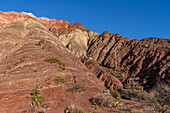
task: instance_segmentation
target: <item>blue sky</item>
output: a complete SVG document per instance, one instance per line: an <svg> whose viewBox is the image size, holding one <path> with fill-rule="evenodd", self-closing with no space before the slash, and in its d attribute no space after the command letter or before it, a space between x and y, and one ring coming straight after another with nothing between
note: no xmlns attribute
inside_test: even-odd
<svg viewBox="0 0 170 113"><path fill-rule="evenodd" d="M79 22L83 24L87 28L95 32L101 33L105 31L109 31L115 34L118 33L124 36L134 39L141 39L147 37L151 37L170 38L170 0L0 0L0 11L12 11L21 12L23 11L28 12L32 12L35 16L39 17L44 16L50 18L61 19L73 23Z"/></svg>

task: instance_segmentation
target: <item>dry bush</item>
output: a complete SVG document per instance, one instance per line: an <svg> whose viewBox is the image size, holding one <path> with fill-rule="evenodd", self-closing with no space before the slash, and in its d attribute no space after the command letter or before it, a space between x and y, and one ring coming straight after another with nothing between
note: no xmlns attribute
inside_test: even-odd
<svg viewBox="0 0 170 113"><path fill-rule="evenodd" d="M101 108L103 107L110 108L117 106L119 102L119 100L114 98L113 97L110 93L109 91L107 92L102 93L91 99L92 104L97 106Z"/></svg>
<svg viewBox="0 0 170 113"><path fill-rule="evenodd" d="M170 87L166 85L159 85L159 86L148 92L144 91L144 92L137 93L139 94L137 96L139 100L144 100L144 104L151 107L156 111L161 113L165 113L169 111L170 109Z"/></svg>

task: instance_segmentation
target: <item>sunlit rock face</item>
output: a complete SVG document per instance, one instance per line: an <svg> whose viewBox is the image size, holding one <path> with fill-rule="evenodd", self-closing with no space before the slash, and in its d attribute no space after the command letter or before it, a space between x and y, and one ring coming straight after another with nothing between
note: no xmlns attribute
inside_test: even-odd
<svg viewBox="0 0 170 113"><path fill-rule="evenodd" d="M51 113L57 113L56 112L62 113L69 106L74 105L86 111L91 109L91 105L89 101L91 98L104 90L104 87L101 81L83 64L79 58L75 56L59 41L57 37L41 24L33 19L29 18L24 20L11 23L0 29L0 112L2 113L14 111L15 112L31 112L32 106L30 106L32 102L30 97L33 89L38 85L42 89L42 94L45 98L45 101L41 105L41 107L38 112L45 111ZM53 81L57 77L62 77L68 83L63 83L57 84ZM61 63L54 63L46 62L45 59L52 57L58 59ZM80 87L78 90L73 89L76 87ZM61 64L63 66L64 63L64 67L61 68Z"/></svg>
<svg viewBox="0 0 170 113"><path fill-rule="evenodd" d="M156 38L152 37L141 40L131 39L124 37L119 34L114 34L107 31L101 34L93 32L86 28L80 23L70 23L66 21L62 20L50 19L45 17L41 17L37 18L32 14L28 13L6 12L0 12L0 28L6 27L9 23L26 19L31 18L35 20L40 23L66 47L70 50L73 55L81 59L81 60L86 66L89 69L102 81L107 88L112 88L121 87L134 88L139 88L139 89L143 86L147 88L159 82L168 83L170 79L169 64L170 57L169 56L170 47L169 45L170 39L164 39ZM8 39L5 40L1 45L2 48L6 47L8 44L9 50L2 49L0 54L1 57L4 58L7 56L5 51L11 51L11 48L22 39L18 39L15 34L16 40L11 42L10 40L11 44L7 43ZM26 36L27 29L24 33L19 31L22 36ZM15 29L15 32L18 33L17 29ZM7 31L14 32L9 30Z"/></svg>

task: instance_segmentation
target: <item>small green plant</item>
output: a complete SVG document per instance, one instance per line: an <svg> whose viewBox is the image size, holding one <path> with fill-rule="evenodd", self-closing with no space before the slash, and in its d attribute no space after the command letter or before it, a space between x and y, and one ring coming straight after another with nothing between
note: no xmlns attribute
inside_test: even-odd
<svg viewBox="0 0 170 113"><path fill-rule="evenodd" d="M117 87L116 90L121 94L123 94L126 90L119 87Z"/></svg>
<svg viewBox="0 0 170 113"><path fill-rule="evenodd" d="M121 95L120 94L117 90L111 89L110 92L112 96L113 97L119 100L121 99Z"/></svg>
<svg viewBox="0 0 170 113"><path fill-rule="evenodd" d="M120 77L114 75L113 72L108 73L113 76L114 77L115 77L120 80Z"/></svg>
<svg viewBox="0 0 170 113"><path fill-rule="evenodd" d="M157 67L153 67L152 69L153 71L157 69Z"/></svg>
<svg viewBox="0 0 170 113"><path fill-rule="evenodd" d="M109 70L106 70L107 73L109 73Z"/></svg>
<svg viewBox="0 0 170 113"><path fill-rule="evenodd" d="M122 103L119 104L119 100L115 100L117 101L112 104L116 107L119 107L117 106L122 105Z"/></svg>
<svg viewBox="0 0 170 113"><path fill-rule="evenodd" d="M110 71L110 75L115 76L112 71L111 73Z"/></svg>
<svg viewBox="0 0 170 113"><path fill-rule="evenodd" d="M126 109L128 111L131 113L132 113L133 109L131 106L127 106Z"/></svg>
<svg viewBox="0 0 170 113"><path fill-rule="evenodd" d="M94 111L90 111L89 113L94 113Z"/></svg>
<svg viewBox="0 0 170 113"><path fill-rule="evenodd" d="M53 63L57 63L59 60L55 58L51 57L50 58L46 58L45 61L46 62Z"/></svg>
<svg viewBox="0 0 170 113"><path fill-rule="evenodd" d="M32 96L31 95L32 104L35 108L36 107L40 105L45 99L41 94L41 90L38 85L37 85L35 89L34 88L31 94Z"/></svg>
<svg viewBox="0 0 170 113"><path fill-rule="evenodd" d="M66 113L84 113L83 110L77 109L79 108L74 108L74 105L72 105L72 106L66 109L65 112Z"/></svg>
<svg viewBox="0 0 170 113"><path fill-rule="evenodd" d="M61 83L67 84L67 81L63 78L62 78L59 76L54 79L53 80L58 86L60 82Z"/></svg>
<svg viewBox="0 0 170 113"><path fill-rule="evenodd" d="M52 57L48 58L47 58L43 61L51 63L58 63L59 64L59 68L61 71L65 69L65 64L60 61L59 59Z"/></svg>
<svg viewBox="0 0 170 113"><path fill-rule="evenodd" d="M125 71L129 70L129 66L126 66L125 70L127 70Z"/></svg>

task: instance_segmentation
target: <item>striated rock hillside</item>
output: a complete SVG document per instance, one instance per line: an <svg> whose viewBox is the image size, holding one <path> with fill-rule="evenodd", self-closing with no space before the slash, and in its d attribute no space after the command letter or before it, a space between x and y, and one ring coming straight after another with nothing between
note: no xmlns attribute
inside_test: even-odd
<svg viewBox="0 0 170 113"><path fill-rule="evenodd" d="M75 56L79 57L82 61L99 79L103 81L103 82L107 88L111 88L122 87L122 82L126 88L141 88L141 86L145 86L145 88L149 88L151 86L155 83L162 82L169 83L170 74L169 63L170 58L169 55L170 47L169 45L170 39L148 38L142 40L130 39L126 37L121 36L118 34L113 34L107 31L101 34L96 33L85 28L79 23L71 23L61 20L50 19L43 17L37 18L33 15L29 13L4 12L3 12L0 13L0 19L4 21L0 21L0 26L3 27L7 25L7 23L14 22L12 21L22 20L26 18L32 18L36 20L46 27L49 31L53 33L63 45L67 47Z"/></svg>
<svg viewBox="0 0 170 113"><path fill-rule="evenodd" d="M26 19L28 18L32 18L37 21L43 25L56 36L58 36L58 38L64 45L69 47L75 55L79 56L84 53L85 53L88 47L87 48L87 43L89 36L93 34L92 30L91 33L87 33L87 32L91 31L87 29L80 23L70 23L66 21L62 20L49 19L45 17L36 18L32 13L27 13L23 12L21 13L10 11L12 12L1 12L0 10L0 28L4 27L8 24L12 22L13 22ZM75 51L70 48L73 46L80 49ZM81 38L79 37L80 35L82 36Z"/></svg>
<svg viewBox="0 0 170 113"><path fill-rule="evenodd" d="M41 106L36 108L37 112L62 113L67 107L74 106L79 108L86 112L88 112L92 110L91 104L89 100L100 93L106 88L111 89L119 87L123 87L129 89L140 89L143 87L147 89L158 83L163 83L170 84L170 39L163 39L152 37L140 40L124 37L119 34L114 34L107 31L103 32L102 34L96 33L87 29L80 23L72 23L62 20L49 19L44 17L38 18L31 13L3 12L0 11L0 112L4 113L15 112L34 112L33 102L34 92L37 85L42 90L41 94L45 99Z"/></svg>
<svg viewBox="0 0 170 113"><path fill-rule="evenodd" d="M109 32L105 32L98 36L100 37L94 38L91 42L91 44L87 51L87 56L93 59L98 62L98 64L105 68L105 70L109 71L113 76L117 76L124 84L125 87L130 88L135 87L136 89L140 82L140 84L145 86L148 87L155 83L163 81L167 83L169 83L170 77L170 66L170 47L168 43L162 44L156 43L152 43L145 41L141 41L134 39L133 40L125 37L123 37L118 34L113 34ZM170 41L168 38L167 41Z"/></svg>
<svg viewBox="0 0 170 113"><path fill-rule="evenodd" d="M145 41L156 44L165 45L170 45L170 40L168 39L159 38L153 37L147 37L149 38L145 38L140 41Z"/></svg>
<svg viewBox="0 0 170 113"><path fill-rule="evenodd" d="M96 38L101 34L96 33L85 28L82 24L78 23L70 23L66 21L61 20L49 19L44 17L36 18L32 13L28 13L22 12L23 13L11 12L0 12L0 27L2 28L6 26L9 23L17 21L26 19L27 18L31 18L37 21L43 25L58 38L58 40L72 52L75 56L79 57L86 56L86 53L91 44L91 41L95 38ZM121 82L116 78L115 77L110 75L104 71L102 67L95 61L94 60L93 64L97 65L97 69L90 68L90 66L86 66L97 76L100 77L100 78L107 87L113 88L117 87L121 87L123 86ZM105 74L103 75L105 76L100 76L102 73L102 75ZM91 67L94 67L92 64ZM96 71L97 70L99 71Z"/></svg>
<svg viewBox="0 0 170 113"><path fill-rule="evenodd" d="M48 29L33 19L30 18L25 20L11 23L0 29L0 112L2 113L17 112L33 112L33 106L30 106L32 102L31 98L31 94L34 88L38 85L42 91L42 95L46 98L42 104L42 107L38 107L38 112L61 113L68 107L72 105L81 109L85 111L91 111L91 105L89 99L101 92L105 88L102 84L92 72L88 70L81 60L76 57L59 41L55 35L51 33Z"/></svg>

